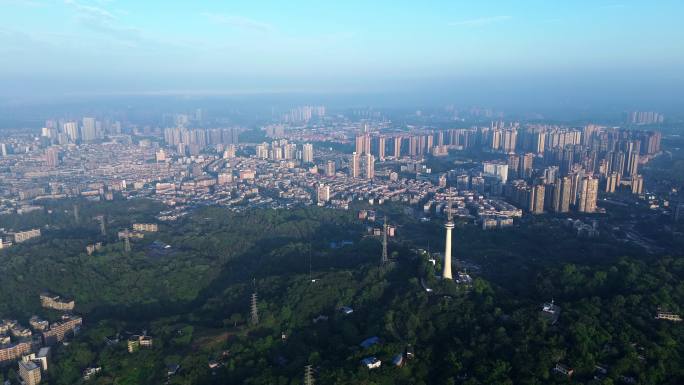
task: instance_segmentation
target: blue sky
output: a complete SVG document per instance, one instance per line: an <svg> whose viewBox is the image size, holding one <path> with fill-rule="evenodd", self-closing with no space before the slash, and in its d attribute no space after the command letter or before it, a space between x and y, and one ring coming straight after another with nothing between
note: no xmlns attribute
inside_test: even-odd
<svg viewBox="0 0 684 385"><path fill-rule="evenodd" d="M0 92L107 93L130 92L254 92L276 90L329 91L387 90L402 84L437 84L442 81L507 81L519 84L536 79L607 78L616 82L632 80L652 84L681 82L684 65L684 2L680 1L400 1L248 1L0 0L0 85L7 85Z"/></svg>

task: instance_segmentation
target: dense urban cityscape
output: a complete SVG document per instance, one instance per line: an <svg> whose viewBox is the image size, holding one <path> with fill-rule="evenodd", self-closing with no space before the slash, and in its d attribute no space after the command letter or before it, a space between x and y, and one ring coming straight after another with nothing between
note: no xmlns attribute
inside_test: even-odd
<svg viewBox="0 0 684 385"><path fill-rule="evenodd" d="M0 0L0 385L680 385L684 383L684 59L681 1L485 1L367 2L258 1Z"/></svg>
<svg viewBox="0 0 684 385"><path fill-rule="evenodd" d="M78 121L48 120L40 133L5 138L2 144L3 190L3 213L30 212L32 200L62 199L80 196L92 199L113 200L115 195L123 197L148 197L159 200L180 214L193 205L213 203L228 206L236 210L262 206L282 208L297 204L311 204L347 208L352 200L363 199L371 202L398 201L424 205L425 213L441 213L445 200L457 200L464 209L466 202L473 204L483 224L491 217L505 219L520 216L520 210L535 214L576 212L592 213L602 210L596 205L599 189L609 195L625 190L640 198L647 196L640 167L661 152L661 132L652 130L629 129L588 124L582 127L495 122L483 127L437 129L427 126L393 127L390 120L353 121L341 116L325 117L325 107L298 107L283 117L283 122L259 128L265 139L262 143L241 143L239 137L244 128L190 128L203 125L201 108L193 116L178 114L174 116L175 127L122 127L121 122L85 117ZM488 158L468 165L433 172L425 158L447 158L450 151L479 152ZM325 147L329 143L352 147L351 154ZM512 209L504 200L516 206Z"/></svg>

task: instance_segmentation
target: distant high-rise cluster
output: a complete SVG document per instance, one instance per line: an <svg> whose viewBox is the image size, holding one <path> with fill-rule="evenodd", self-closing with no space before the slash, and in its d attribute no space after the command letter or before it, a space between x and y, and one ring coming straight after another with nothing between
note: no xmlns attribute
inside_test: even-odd
<svg viewBox="0 0 684 385"><path fill-rule="evenodd" d="M563 151L569 146L586 146L599 151L614 147L621 141L628 139L637 140L643 143L640 149L641 155L651 155L660 151L660 133L655 131L644 131L626 130L590 125L580 128L563 127L551 125L529 125L523 128L516 124L493 123L490 127L483 127L464 129L451 129L439 131L435 134L429 134L426 143L431 142L429 137L436 137L436 146L444 145L459 150L479 148L496 152L513 153L524 152L536 155L542 155L549 151L553 152ZM432 152L432 147L427 149Z"/></svg>
<svg viewBox="0 0 684 385"><path fill-rule="evenodd" d="M281 138L285 136L285 126L281 124L272 124L266 126L261 129L265 131L265 135L270 138Z"/></svg>
<svg viewBox="0 0 684 385"><path fill-rule="evenodd" d="M544 212L545 199L546 195L546 190L545 186L541 184L533 185L529 185L523 180L515 180L506 186L506 196L513 202L528 212L535 214L540 214Z"/></svg>
<svg viewBox="0 0 684 385"><path fill-rule="evenodd" d="M567 176L557 176L552 183L545 184L540 181L528 186L526 181L521 179L512 181L506 188L505 195L525 210L533 214L541 214L547 211L558 213L568 213L574 208L577 212L592 213L597 211L597 202L599 187L599 179L589 175L582 175L578 172Z"/></svg>
<svg viewBox="0 0 684 385"><path fill-rule="evenodd" d="M500 140L495 138L500 135L501 143L505 142L505 131L517 130L516 152L508 154L507 161L485 161L480 174L462 175L451 175L449 179L456 181L460 189L467 186L475 191L497 195L503 194L531 213L540 213L546 211L564 213L574 209L581 212L593 212L597 210L595 202L599 189L611 194L623 187L635 194L643 194L643 178L639 173L640 164L660 151L661 134L656 131L629 130L589 125L582 128L573 128L543 125L532 125L521 128L514 124L505 125L496 122L489 127L482 128L446 130L437 133L437 142L459 147L479 145L482 149L494 151L492 144ZM509 152L502 143L497 152Z"/></svg>
<svg viewBox="0 0 684 385"><path fill-rule="evenodd" d="M364 157L355 151L350 157L349 166L349 177L354 178L358 178L373 179L375 175L375 156L367 152ZM363 175L361 172L363 169Z"/></svg>
<svg viewBox="0 0 684 385"><path fill-rule="evenodd" d="M354 150L359 155L372 154L382 162L389 156L395 160L403 157L422 158L429 154L436 156L446 155L449 149L457 150L476 149L499 153L504 153L523 158L510 169L513 176L520 176L530 172L530 158L550 153L550 157L557 157L567 151L569 147L580 147L600 152L614 147L625 140L641 141L639 155L652 155L660 152L660 132L627 130L589 125L582 128L577 128L535 124L522 127L517 123L494 122L488 127L483 127L407 133L385 134L371 133L366 126L354 137Z"/></svg>
<svg viewBox="0 0 684 385"><path fill-rule="evenodd" d="M121 123L117 121L113 121L109 119L99 120L93 117L83 117L80 122L73 120L49 120L45 122L45 126L41 130L41 137L51 144L90 143L103 139L107 135L117 135L121 133Z"/></svg>
<svg viewBox="0 0 684 385"><path fill-rule="evenodd" d="M509 154L507 162L510 175L514 178L521 178L523 179L532 177L533 171L533 165L535 157L535 154L531 153L524 154Z"/></svg>
<svg viewBox="0 0 684 385"><path fill-rule="evenodd" d="M445 110L450 113L455 120L459 120L464 118L469 119L479 119L486 118L486 119L501 118L504 112L496 111L490 108L481 108L473 107L464 109L460 109L453 105L445 105Z"/></svg>
<svg viewBox="0 0 684 385"><path fill-rule="evenodd" d="M167 145L176 147L177 151L181 154L186 155L194 155L198 154L204 149L209 146L222 145L237 144L241 129L236 127L228 128L198 129L189 129L182 127L176 127L174 128L166 128L164 131L164 140Z"/></svg>
<svg viewBox="0 0 684 385"><path fill-rule="evenodd" d="M277 161L282 160L299 160L303 163L314 163L314 149L312 144L306 143L301 146L301 150L298 150L297 144L291 143L285 139L281 139L269 143L263 143L256 146L256 157L260 159L268 159Z"/></svg>
<svg viewBox="0 0 684 385"><path fill-rule="evenodd" d="M416 158L421 158L430 153L434 154L434 150L443 146L435 146L434 141L434 136L431 134L402 134L390 136L383 135L373 136L367 132L356 136L355 143L355 147L356 153L360 155L369 154L377 155L377 159L381 161L385 161L388 153L393 159L400 159L403 155ZM389 138L390 151L388 152L388 140Z"/></svg>
<svg viewBox="0 0 684 385"><path fill-rule="evenodd" d="M486 131L486 139L493 150L500 150L507 153L515 153L518 133L518 124L514 123L507 126L502 122L493 122L490 128L490 130Z"/></svg>
<svg viewBox="0 0 684 385"><path fill-rule="evenodd" d="M206 123L207 111L202 108L196 108L193 112L180 113L176 113L164 114L162 117L162 125L169 127L190 127L191 125L197 127L202 127Z"/></svg>
<svg viewBox="0 0 684 385"><path fill-rule="evenodd" d="M321 117L325 116L326 112L325 106L301 106L291 110L287 113L283 115L282 120L289 123L302 123L307 122L314 117Z"/></svg>
<svg viewBox="0 0 684 385"><path fill-rule="evenodd" d="M663 114L651 111L633 111L628 114L628 123L639 125L660 124L664 122L664 116Z"/></svg>

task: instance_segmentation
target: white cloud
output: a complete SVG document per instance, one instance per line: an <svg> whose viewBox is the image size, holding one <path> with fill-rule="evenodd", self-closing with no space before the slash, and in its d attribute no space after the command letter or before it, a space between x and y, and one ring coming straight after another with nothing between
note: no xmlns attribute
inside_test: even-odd
<svg viewBox="0 0 684 385"><path fill-rule="evenodd" d="M142 39L142 30L122 23L113 13L104 8L80 3L75 0L64 0L65 4L73 9L77 20L84 26L89 29L102 34L107 35L121 42L125 42L129 45L138 42Z"/></svg>
<svg viewBox="0 0 684 385"><path fill-rule="evenodd" d="M253 30L265 32L269 32L275 30L275 27L271 24L264 22L241 16L235 15L224 14L204 12L200 14L215 24L225 25L236 28L246 30Z"/></svg>
<svg viewBox="0 0 684 385"><path fill-rule="evenodd" d="M116 17L111 13L103 8L87 5L79 3L74 0L65 0L64 3L72 7L80 13L93 17L96 17L108 19L115 19Z"/></svg>

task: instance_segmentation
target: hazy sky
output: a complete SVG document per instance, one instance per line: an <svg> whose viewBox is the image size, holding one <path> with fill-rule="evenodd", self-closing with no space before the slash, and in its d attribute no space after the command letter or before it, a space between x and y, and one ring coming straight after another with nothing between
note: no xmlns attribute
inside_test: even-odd
<svg viewBox="0 0 684 385"><path fill-rule="evenodd" d="M481 81L489 87L516 87L541 82L548 88L555 81L568 87L584 78L585 88L632 84L636 92L644 85L667 93L684 84L684 1L650 1L412 1L248 1L0 0L0 92L5 98L17 95L190 91L194 92L323 91L379 91L444 84L474 88Z"/></svg>

